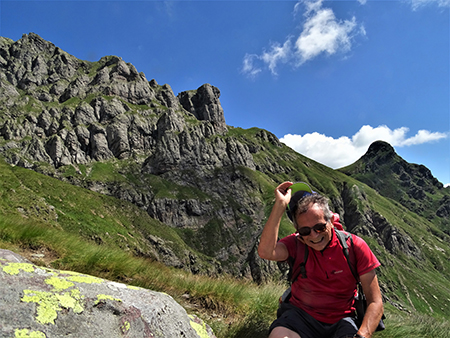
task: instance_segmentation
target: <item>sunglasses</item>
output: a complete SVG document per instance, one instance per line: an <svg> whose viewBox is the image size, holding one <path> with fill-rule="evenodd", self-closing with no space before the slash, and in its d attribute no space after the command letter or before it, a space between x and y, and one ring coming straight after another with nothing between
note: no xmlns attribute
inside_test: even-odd
<svg viewBox="0 0 450 338"><path fill-rule="evenodd" d="M313 230L317 233L321 233L325 231L327 227L327 224L325 223L323 224L317 224L312 227L302 227L298 229L297 228L297 233L301 236L308 236L310 235L312 230Z"/></svg>

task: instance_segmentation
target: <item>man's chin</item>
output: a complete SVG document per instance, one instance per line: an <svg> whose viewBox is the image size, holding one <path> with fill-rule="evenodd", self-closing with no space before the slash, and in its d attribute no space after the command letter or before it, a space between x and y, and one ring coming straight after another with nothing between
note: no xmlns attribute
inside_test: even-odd
<svg viewBox="0 0 450 338"><path fill-rule="evenodd" d="M324 236L319 239L315 241L309 240L307 243L310 247L318 251L320 251L324 249L326 245L325 242L325 238Z"/></svg>

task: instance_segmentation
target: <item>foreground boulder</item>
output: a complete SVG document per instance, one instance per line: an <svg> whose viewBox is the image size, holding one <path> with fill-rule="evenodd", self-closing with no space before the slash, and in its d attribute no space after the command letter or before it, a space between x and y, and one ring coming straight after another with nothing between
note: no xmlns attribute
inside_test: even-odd
<svg viewBox="0 0 450 338"><path fill-rule="evenodd" d="M0 337L59 337L63 336L80 338L87 337L173 337L200 338L215 337L211 329L197 317L188 315L185 310L168 295L101 279L88 275L39 267L30 263L20 256L10 251L0 249Z"/></svg>

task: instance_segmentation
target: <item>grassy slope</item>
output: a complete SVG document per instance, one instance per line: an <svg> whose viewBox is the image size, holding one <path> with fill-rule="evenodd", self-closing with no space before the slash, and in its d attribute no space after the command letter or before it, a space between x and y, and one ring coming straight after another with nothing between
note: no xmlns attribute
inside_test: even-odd
<svg viewBox="0 0 450 338"><path fill-rule="evenodd" d="M277 297L283 291L284 285L273 285L257 286L247 281L237 281L228 277L212 278L191 275L185 272L168 268L149 259L136 257L132 254L136 249L145 250L145 236L150 233L175 243L174 247L185 248L185 244L174 230L152 219L143 211L125 202L76 187L22 168L9 166L0 160L0 247L10 249L33 259L31 253L46 252L46 258L36 263L49 264L56 268L74 270L167 292L172 295L189 309L202 312L207 320L213 311L216 319L209 321L219 337L244 337L254 335L263 336L266 328L275 315ZM399 206L394 209L391 201L383 198L362 184L309 160L308 167L299 165L305 158L299 156L294 159L288 158L291 166L304 169L295 171L290 179L308 181L319 191L325 192L330 196L337 193L335 186L345 180L364 188L370 200L389 221L408 232L417 243L422 243L422 250L428 257L423 261L415 261L401 255L394 257L371 239L366 239L384 265L380 270L380 278L391 300L402 305L416 317L412 317L387 304L388 323L393 323L391 328L380 334L381 337L400 337L405 323L409 337L427 337L430 325L435 327L437 317L440 326L448 332L449 302L449 290L448 285L450 264L442 250L449 252L449 245L428 233L435 227ZM265 191L263 199L269 200L273 187L270 179L259 173L253 173ZM287 233L291 230L288 221L283 221L283 230ZM279 181L287 178L276 175L272 178ZM402 211L402 215L396 215L394 211ZM189 302L183 295L190 294Z"/></svg>
<svg viewBox="0 0 450 338"><path fill-rule="evenodd" d="M400 157L396 154L389 162L381 165L374 164L377 168L376 174L367 172L363 169L367 166L371 167L376 159L368 159L364 157L349 166L339 169L340 172L350 175L355 179L365 183L370 186L375 188L384 196L388 196L397 201L403 201L402 204L412 211L416 210L425 218L430 220L442 230L450 234L450 224L448 219L436 217L436 211L445 195L449 195L449 189L437 189L436 186L427 186L433 193L427 192L426 197L421 200L413 199L409 194L411 187L402 180L401 176L392 170L395 166L402 167L407 163ZM423 165L412 164L408 164L411 176L416 178L415 183L418 183ZM378 158L387 154L378 154ZM433 181L429 180L425 183L430 184Z"/></svg>

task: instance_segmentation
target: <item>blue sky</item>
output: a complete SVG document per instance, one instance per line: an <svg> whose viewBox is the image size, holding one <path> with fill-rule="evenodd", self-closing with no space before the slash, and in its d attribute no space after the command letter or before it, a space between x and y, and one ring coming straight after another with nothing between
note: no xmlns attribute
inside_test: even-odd
<svg viewBox="0 0 450 338"><path fill-rule="evenodd" d="M365 153L372 142L379 139L389 142L400 156L410 163L424 164L444 184L450 183L450 27L449 22L450 0L345 1L125 1L0 1L0 35L15 40L32 31L81 60L96 61L107 55L117 55L160 84L170 84L176 96L181 91L195 89L207 82L219 88L227 125L244 128L258 127L270 131L295 150L332 168L338 168L352 163Z"/></svg>

